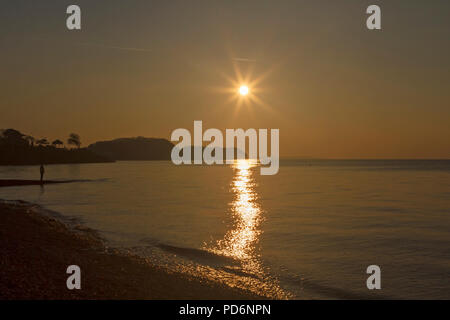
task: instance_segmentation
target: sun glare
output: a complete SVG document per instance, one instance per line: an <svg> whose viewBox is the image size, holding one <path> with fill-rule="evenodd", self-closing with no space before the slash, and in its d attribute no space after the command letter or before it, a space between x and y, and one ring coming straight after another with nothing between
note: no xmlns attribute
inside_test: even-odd
<svg viewBox="0 0 450 320"><path fill-rule="evenodd" d="M249 92L249 88L247 86L243 85L241 86L240 86L239 90L239 94L243 96L246 96Z"/></svg>
<svg viewBox="0 0 450 320"><path fill-rule="evenodd" d="M270 69L257 76L253 76L254 68L261 68L261 65L255 66L255 62L248 62L247 59L245 64L241 60L232 59L234 72L234 76L231 76L226 73L221 74L229 84L225 87L216 87L218 92L229 94L228 100L227 98L225 105L227 108L230 104L234 104L234 116L236 116L241 108L245 107L248 112L253 112L252 108L261 107L269 111L273 111L272 107L261 99L261 93L268 89L265 87L261 87L261 83L268 77L272 70ZM239 65L239 63L245 65Z"/></svg>

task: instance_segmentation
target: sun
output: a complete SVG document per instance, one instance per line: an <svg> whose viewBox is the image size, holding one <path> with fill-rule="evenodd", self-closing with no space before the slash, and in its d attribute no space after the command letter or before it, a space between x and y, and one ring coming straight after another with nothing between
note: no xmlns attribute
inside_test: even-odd
<svg viewBox="0 0 450 320"><path fill-rule="evenodd" d="M234 115L236 115L243 106L247 109L243 111L253 112L252 108L261 107L269 111L274 111L272 107L262 100L262 93L271 88L261 86L266 79L272 72L274 68L270 68L265 71L263 70L259 70L257 76L254 76L255 69L259 69L263 68L265 64L256 64L256 61L248 59L239 59L231 58L233 75L228 74L228 72L219 71L220 75L228 82L228 85L213 88L215 91L228 94L229 96L224 105L227 107L234 103Z"/></svg>
<svg viewBox="0 0 450 320"><path fill-rule="evenodd" d="M248 95L249 91L249 90L248 86L244 85L241 85L239 89L239 93L241 96L245 96Z"/></svg>

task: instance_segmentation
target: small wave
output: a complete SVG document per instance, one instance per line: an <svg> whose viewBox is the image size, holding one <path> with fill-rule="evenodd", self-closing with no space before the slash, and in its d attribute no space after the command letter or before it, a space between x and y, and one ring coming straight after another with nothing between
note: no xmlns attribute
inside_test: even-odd
<svg viewBox="0 0 450 320"><path fill-rule="evenodd" d="M240 262L235 259L221 255L216 254L205 250L192 248L180 247L164 244L158 244L157 247L168 252L193 260L202 264L211 266L216 267L220 267L226 265L236 265Z"/></svg>
<svg viewBox="0 0 450 320"><path fill-rule="evenodd" d="M151 246L173 255L175 259L182 259L177 261L172 259L167 260L166 266L170 269L197 277L203 278L223 283L229 286L248 290L260 296L275 299L287 299L291 295L279 287L276 280L267 274L252 273L243 266L243 261L230 257L211 252L207 250L174 246L166 244L158 243ZM150 242L155 243L152 239Z"/></svg>
<svg viewBox="0 0 450 320"><path fill-rule="evenodd" d="M313 280L290 271L286 267L282 266L277 268L276 273L281 286L286 290L292 294L292 298L297 299L325 299L348 300L368 300L375 299L379 300L390 299L396 299L396 298L377 292L364 293L363 291L356 291L344 289L324 283L322 280L313 279Z"/></svg>

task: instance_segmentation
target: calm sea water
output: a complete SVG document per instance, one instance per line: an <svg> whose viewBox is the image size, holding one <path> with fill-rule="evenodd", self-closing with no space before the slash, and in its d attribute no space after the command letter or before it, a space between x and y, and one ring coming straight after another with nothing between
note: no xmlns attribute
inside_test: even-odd
<svg viewBox="0 0 450 320"><path fill-rule="evenodd" d="M245 160L228 166L175 166L170 162L121 162L106 164L56 165L46 167L46 179L85 179L90 181L56 185L0 188L0 198L10 200L20 199L39 204L48 209L59 212L65 216L76 217L86 226L99 230L109 245L148 257L153 262L172 269L222 281L232 285L250 288L256 292L279 298L391 298L450 299L450 161L343 161L285 160L276 176L260 176L258 167ZM39 167L0 167L0 179L38 179ZM369 291L366 286L366 267L374 264L381 267L381 290Z"/></svg>

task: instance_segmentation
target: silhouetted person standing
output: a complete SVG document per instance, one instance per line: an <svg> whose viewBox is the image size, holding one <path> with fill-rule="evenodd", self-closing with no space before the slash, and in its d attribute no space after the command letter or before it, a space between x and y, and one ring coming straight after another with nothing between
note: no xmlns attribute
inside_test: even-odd
<svg viewBox="0 0 450 320"><path fill-rule="evenodd" d="M45 165L41 164L40 169L40 183L43 184L43 179L45 171L44 166Z"/></svg>

